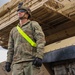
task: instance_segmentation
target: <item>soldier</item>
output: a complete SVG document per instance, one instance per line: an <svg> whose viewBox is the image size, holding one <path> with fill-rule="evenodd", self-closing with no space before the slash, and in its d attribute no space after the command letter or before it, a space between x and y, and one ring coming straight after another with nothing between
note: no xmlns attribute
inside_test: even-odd
<svg viewBox="0 0 75 75"><path fill-rule="evenodd" d="M31 39L35 42L36 42L36 47L31 46L31 44L21 35L17 29L17 27L15 27L11 30L9 38L8 46L7 61L5 66L5 70L8 72L10 72L11 70L11 65L12 63L12 75L38 75L40 72L40 68L42 65L43 53L45 42L45 37L43 32L39 24L37 23L39 22L33 21L30 20L31 16L31 12L29 8L23 6L22 2L21 4L19 4L17 12L18 14L19 19L19 23L18 25L30 38Z"/></svg>

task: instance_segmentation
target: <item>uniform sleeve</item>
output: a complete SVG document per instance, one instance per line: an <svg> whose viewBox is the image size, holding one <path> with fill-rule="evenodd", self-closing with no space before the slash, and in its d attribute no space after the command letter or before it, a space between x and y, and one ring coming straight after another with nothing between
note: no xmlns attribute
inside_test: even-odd
<svg viewBox="0 0 75 75"><path fill-rule="evenodd" d="M8 62L12 63L14 51L14 42L13 38L12 34L13 36L12 29L9 36L8 47L7 58L7 62Z"/></svg>
<svg viewBox="0 0 75 75"><path fill-rule="evenodd" d="M45 36L40 25L36 22L35 22L34 26L35 30L34 37L36 41L37 45L37 52L36 57L43 58L44 52L44 48L46 41L45 40Z"/></svg>

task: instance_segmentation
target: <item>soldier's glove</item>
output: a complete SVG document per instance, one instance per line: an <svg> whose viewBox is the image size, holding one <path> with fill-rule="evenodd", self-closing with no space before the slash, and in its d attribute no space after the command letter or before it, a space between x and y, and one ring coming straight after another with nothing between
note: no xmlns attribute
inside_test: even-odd
<svg viewBox="0 0 75 75"><path fill-rule="evenodd" d="M42 59L37 57L35 57L33 61L32 65L35 65L37 67L41 67L42 65Z"/></svg>
<svg viewBox="0 0 75 75"><path fill-rule="evenodd" d="M6 62L5 69L8 73L9 71L10 73L11 69L10 66L11 68L11 63L10 62Z"/></svg>

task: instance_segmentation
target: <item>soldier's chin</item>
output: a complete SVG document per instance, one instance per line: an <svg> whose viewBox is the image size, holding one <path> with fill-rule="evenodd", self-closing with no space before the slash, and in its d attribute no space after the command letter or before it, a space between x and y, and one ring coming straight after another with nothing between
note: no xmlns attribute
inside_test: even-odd
<svg viewBox="0 0 75 75"><path fill-rule="evenodd" d="M20 20L24 19L28 19L25 17L19 17Z"/></svg>
<svg viewBox="0 0 75 75"><path fill-rule="evenodd" d="M19 17L20 20L24 19L22 18L24 17Z"/></svg>

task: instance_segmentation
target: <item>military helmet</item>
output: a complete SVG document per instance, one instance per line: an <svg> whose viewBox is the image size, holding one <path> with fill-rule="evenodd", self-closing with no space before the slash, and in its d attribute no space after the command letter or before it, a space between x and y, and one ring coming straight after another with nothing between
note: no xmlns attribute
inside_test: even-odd
<svg viewBox="0 0 75 75"><path fill-rule="evenodd" d="M29 14L29 19L31 16L31 10L27 7L24 6L23 3L19 3L18 8L17 12L18 11L20 10L24 10L28 13L26 14Z"/></svg>

